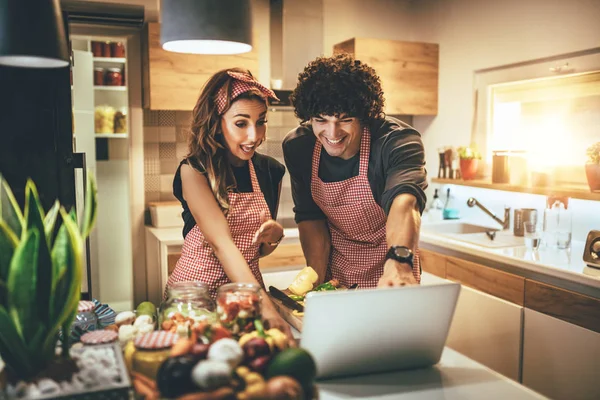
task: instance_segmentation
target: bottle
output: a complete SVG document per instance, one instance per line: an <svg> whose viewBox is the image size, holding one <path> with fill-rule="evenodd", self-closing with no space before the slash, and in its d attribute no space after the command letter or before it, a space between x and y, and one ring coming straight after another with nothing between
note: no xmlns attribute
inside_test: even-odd
<svg viewBox="0 0 600 400"><path fill-rule="evenodd" d="M443 211L444 205L438 194L438 189L435 189L432 203L430 207L429 212L430 220L435 221L441 221L443 218Z"/></svg>
<svg viewBox="0 0 600 400"><path fill-rule="evenodd" d="M558 200L554 200L551 206L545 209L544 214L544 224L543 229L544 235L543 239L547 247L562 249L566 249L570 248L572 235L572 216L570 210L566 207L565 202Z"/></svg>
<svg viewBox="0 0 600 400"><path fill-rule="evenodd" d="M445 204L443 210L443 219L458 219L460 218L459 211L458 209L454 207L454 202L451 196L450 192L450 188L448 188L447 191L447 195Z"/></svg>

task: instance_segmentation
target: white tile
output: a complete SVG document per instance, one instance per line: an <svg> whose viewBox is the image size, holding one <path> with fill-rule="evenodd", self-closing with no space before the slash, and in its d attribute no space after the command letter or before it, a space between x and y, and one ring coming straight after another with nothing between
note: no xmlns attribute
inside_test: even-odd
<svg viewBox="0 0 600 400"><path fill-rule="evenodd" d="M173 182L173 178L174 178L173 174L162 174L164 175L160 175L160 191L163 192L172 192Z"/></svg>
<svg viewBox="0 0 600 400"><path fill-rule="evenodd" d="M148 126L144 127L144 142L147 143L158 143L159 141L159 127L151 126Z"/></svg>

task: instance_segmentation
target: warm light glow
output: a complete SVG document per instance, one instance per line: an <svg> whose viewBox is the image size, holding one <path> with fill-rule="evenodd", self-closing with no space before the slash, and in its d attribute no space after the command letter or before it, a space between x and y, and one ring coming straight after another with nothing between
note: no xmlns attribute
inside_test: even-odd
<svg viewBox="0 0 600 400"><path fill-rule="evenodd" d="M165 42L163 45L163 49L172 52L194 54L206 54L223 55L240 54L249 52L253 49L251 45L244 43L227 41L213 40L174 40L176 41Z"/></svg>
<svg viewBox="0 0 600 400"><path fill-rule="evenodd" d="M59 68L66 67L69 63L68 61L57 59L44 57L28 56L24 56L13 55L9 56L5 55L6 56L0 56L0 65L11 66L9 67L32 68Z"/></svg>

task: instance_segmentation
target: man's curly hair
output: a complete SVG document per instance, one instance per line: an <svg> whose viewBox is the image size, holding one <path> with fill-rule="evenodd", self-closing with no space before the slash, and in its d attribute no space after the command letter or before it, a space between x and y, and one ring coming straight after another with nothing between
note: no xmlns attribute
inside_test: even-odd
<svg viewBox="0 0 600 400"><path fill-rule="evenodd" d="M307 65L303 72L299 74L297 86L289 97L295 108L295 114L303 123L318 115L338 116L344 114L358 118L363 123L376 119L383 118L384 98L380 79L373 68L347 54L342 54L329 57L319 57Z"/></svg>

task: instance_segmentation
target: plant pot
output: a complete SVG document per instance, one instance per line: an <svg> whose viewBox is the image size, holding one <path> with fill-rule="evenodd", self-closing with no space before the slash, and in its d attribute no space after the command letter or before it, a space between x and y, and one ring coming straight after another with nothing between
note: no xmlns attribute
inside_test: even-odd
<svg viewBox="0 0 600 400"><path fill-rule="evenodd" d="M460 159L460 169L463 180L471 180L476 178L478 167L478 159Z"/></svg>
<svg viewBox="0 0 600 400"><path fill-rule="evenodd" d="M600 164L586 164L585 166L587 181L591 192L600 192Z"/></svg>

